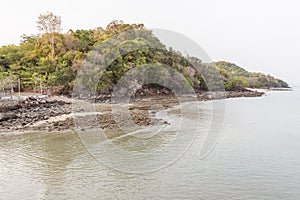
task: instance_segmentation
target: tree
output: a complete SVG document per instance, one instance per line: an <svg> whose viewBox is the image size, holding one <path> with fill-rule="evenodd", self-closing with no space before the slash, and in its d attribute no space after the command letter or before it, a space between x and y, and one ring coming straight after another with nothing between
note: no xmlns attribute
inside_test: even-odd
<svg viewBox="0 0 300 200"><path fill-rule="evenodd" d="M44 33L47 39L47 41L50 45L50 56L52 63L52 67L55 68L55 34L60 32L62 30L61 27L61 17L53 14L52 12L47 12L44 14L40 14L38 18L37 25L38 30Z"/></svg>

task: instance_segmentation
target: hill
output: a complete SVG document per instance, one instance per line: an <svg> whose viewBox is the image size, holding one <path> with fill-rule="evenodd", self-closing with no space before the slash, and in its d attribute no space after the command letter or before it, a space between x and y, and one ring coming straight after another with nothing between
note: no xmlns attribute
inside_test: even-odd
<svg viewBox="0 0 300 200"><path fill-rule="evenodd" d="M247 72L246 70L231 63L225 62L217 62L209 64L203 64L200 59L187 56L183 56L180 52L175 51L171 48L167 49L151 31L145 28L143 24L127 24L121 21L113 21L104 28L100 27L89 30L70 30L66 33L60 33L60 27L56 27L53 32L45 31L40 34L28 36L23 35L22 40L19 45L11 45L0 47L0 83L2 90L9 90L18 88L17 80L20 79L21 91L40 91L43 93L58 93L71 94L72 92L75 80L88 87L95 87L95 93L108 94L112 92L115 86L125 73L140 66L149 65L153 65L148 70L149 77L156 77L167 81L171 81L175 88L179 88L191 86L195 91L212 90L217 90L223 87L227 90L234 90L245 87L265 88L266 87L288 87L288 84L271 76L258 73ZM101 71L96 71L90 68L91 65L99 64L98 58L94 56L95 52L103 57L100 63L107 66ZM89 75L97 77L97 84L94 86L95 79L85 77L80 80L77 75L79 71L88 71ZM167 66L183 75L186 81L184 82L166 67L161 69L161 66ZM155 88L166 91L166 89L156 84L148 84L146 88ZM39 16L57 19L52 13ZM40 30L48 30L45 27Z"/></svg>
<svg viewBox="0 0 300 200"><path fill-rule="evenodd" d="M236 64L223 61L218 61L220 62L215 62L213 63L218 69L224 78L224 85L226 90L231 90L239 87L258 88L289 88L288 84L284 81L274 77L270 75L266 75L262 73L250 72L247 71L241 67L237 66Z"/></svg>

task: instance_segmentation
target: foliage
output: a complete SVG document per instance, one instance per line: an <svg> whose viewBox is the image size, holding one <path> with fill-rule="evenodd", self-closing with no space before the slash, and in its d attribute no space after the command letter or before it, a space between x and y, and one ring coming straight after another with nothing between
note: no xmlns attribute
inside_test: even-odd
<svg viewBox="0 0 300 200"><path fill-rule="evenodd" d="M238 89L242 87L257 88L284 88L289 87L287 83L270 75L265 75L261 73L249 72L242 68L232 63L222 61L213 63L217 68L220 72L224 78L224 85L226 90L231 90Z"/></svg>
<svg viewBox="0 0 300 200"><path fill-rule="evenodd" d="M225 62L218 62L210 64L203 64L200 59L189 56L185 57L179 52L174 51L171 47L168 51L165 46L153 35L151 31L146 29L143 24L126 24L121 21L113 21L104 28L99 27L91 30L70 30L66 33L61 33L61 21L60 17L48 12L39 16L37 21L38 29L43 33L39 35L22 35L22 40L19 45L14 45L2 46L0 49L0 79L3 80L7 77L20 77L22 90L32 90L38 85L43 85L45 89L57 92L61 91L71 93L78 70L87 71L92 76L89 78L85 77L80 80L82 85L92 85L97 81L95 88L98 93L108 93L112 92L114 86L119 81L123 74L137 67L149 64L156 66L169 66L183 75L187 81L196 91L203 90L218 90L225 86L225 90L232 90L241 87L289 87L286 83L269 75L264 75L260 73L251 73L233 64ZM91 69L92 63L97 61L93 56L93 51L103 55L102 64L107 64L108 66L104 71L94 70ZM160 68L157 72L157 76L179 82L172 74L173 72L168 73ZM100 79L92 79L97 76Z"/></svg>

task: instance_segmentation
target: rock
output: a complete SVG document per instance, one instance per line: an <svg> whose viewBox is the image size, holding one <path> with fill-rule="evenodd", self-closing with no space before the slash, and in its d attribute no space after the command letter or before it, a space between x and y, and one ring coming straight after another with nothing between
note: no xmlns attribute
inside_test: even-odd
<svg viewBox="0 0 300 200"><path fill-rule="evenodd" d="M0 121L2 121L2 119L3 119L5 115L2 113L0 113Z"/></svg>

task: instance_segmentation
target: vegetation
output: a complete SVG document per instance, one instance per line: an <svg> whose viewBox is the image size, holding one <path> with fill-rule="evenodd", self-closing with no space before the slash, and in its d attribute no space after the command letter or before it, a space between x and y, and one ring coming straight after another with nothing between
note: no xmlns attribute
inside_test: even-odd
<svg viewBox="0 0 300 200"><path fill-rule="evenodd" d="M211 64L203 64L198 58L184 57L178 52L167 48L153 35L151 31L146 29L143 24L127 24L121 21L114 21L108 24L106 28L99 27L91 30L70 30L66 33L61 33L61 21L60 17L48 12L38 17L37 26L41 34L28 36L23 34L22 39L19 45L2 46L0 49L0 82L3 88L8 81L11 88L11 81L20 79L22 91L31 91L38 88L47 93L71 93L77 73L81 69L97 75L96 93L108 93L112 92L114 85L119 81L123 74L134 68L138 67L142 65L151 64L163 66L169 66L183 75L187 81L196 91L222 88L217 80L221 80L221 84L227 90L233 90L242 87L288 87L287 83L281 80L273 78L272 76L248 72L241 68L233 64L225 62L218 62ZM102 64L108 64L104 71L91 71L89 59L96 61L92 50L96 50L101 55L106 55ZM167 73L160 68L162 77L177 82L172 75L171 71ZM94 80L82 79L82 84L88 84ZM200 69L201 75L197 69L196 68ZM117 35L117 39L112 39Z"/></svg>
<svg viewBox="0 0 300 200"><path fill-rule="evenodd" d="M213 63L218 69L222 75L224 80L224 85L226 90L232 90L237 89L242 87L255 88L285 88L289 87L287 83L270 75L265 75L261 73L251 72L249 72L242 68L232 63L221 61L219 62L215 62Z"/></svg>

